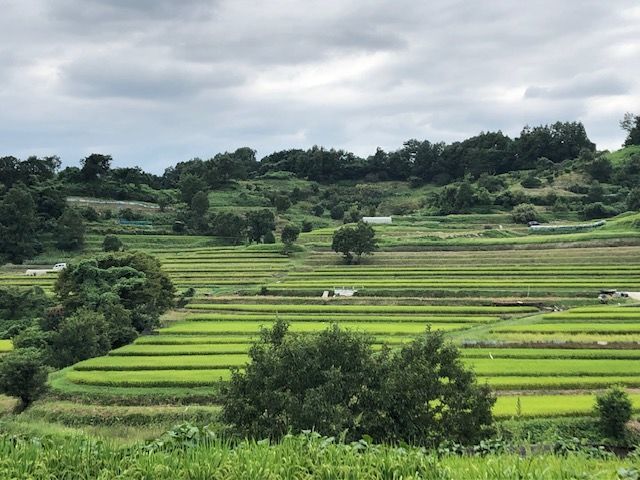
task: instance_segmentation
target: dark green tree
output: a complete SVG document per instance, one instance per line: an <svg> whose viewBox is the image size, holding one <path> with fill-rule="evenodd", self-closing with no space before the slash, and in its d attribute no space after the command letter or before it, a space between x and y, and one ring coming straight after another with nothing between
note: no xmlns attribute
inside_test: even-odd
<svg viewBox="0 0 640 480"><path fill-rule="evenodd" d="M344 208L340 205L336 205L331 208L330 213L331 218L335 220L342 220L344 216Z"/></svg>
<svg viewBox="0 0 640 480"><path fill-rule="evenodd" d="M281 235L281 240L285 247L285 252L289 252L292 248L293 244L295 243L298 238L300 233L300 229L294 225L289 224L284 226Z"/></svg>
<svg viewBox="0 0 640 480"><path fill-rule="evenodd" d="M251 211L246 214L247 228L249 241L252 242L260 243L269 231L273 236L273 230L275 230L275 217L272 211L267 209L263 209L261 210Z"/></svg>
<svg viewBox="0 0 640 480"><path fill-rule="evenodd" d="M63 250L79 250L84 244L85 225L82 214L76 208L67 208L58 220L56 231L56 246Z"/></svg>
<svg viewBox="0 0 640 480"><path fill-rule="evenodd" d="M521 203L514 207L511 213L512 218L515 223L521 223L525 224L532 221L541 221L541 215L535 206L531 204L527 203Z"/></svg>
<svg viewBox="0 0 640 480"><path fill-rule="evenodd" d="M600 202L604 201L605 191L604 187L597 181L595 181L589 186L589 190L587 194L586 199L588 203Z"/></svg>
<svg viewBox="0 0 640 480"><path fill-rule="evenodd" d="M131 339L131 333L147 331L156 326L160 315L174 304L174 287L166 273L161 269L159 261L153 257L141 252L124 252L103 255L95 259L83 260L69 266L59 275L55 288L58 300L68 315L82 308L103 314L106 321L112 345L116 346Z"/></svg>
<svg viewBox="0 0 640 480"><path fill-rule="evenodd" d="M115 235L110 234L105 236L103 241L102 248L104 252L118 252L124 249L124 245L120 239Z"/></svg>
<svg viewBox="0 0 640 480"><path fill-rule="evenodd" d="M34 348L26 348L24 349L18 349L2 356L0 360L0 392L10 396L19 398L21 402L21 409L24 409L45 392L48 370L43 361L43 353Z"/></svg>
<svg viewBox="0 0 640 480"><path fill-rule="evenodd" d="M221 237L227 243L233 245L238 245L244 242L247 236L247 220L242 216L232 212L222 212L215 215L210 218L210 229L213 235Z"/></svg>
<svg viewBox="0 0 640 480"><path fill-rule="evenodd" d="M288 333L287 322L278 319L271 330L264 330L259 341L250 348L251 361L243 370L234 369L231 380L223 392L223 420L244 436L277 439L290 432L297 433L303 430L313 430L323 435L346 435L347 440L356 440L367 434L379 442L409 442L432 446L446 440L472 444L485 436L492 421L491 408L495 400L487 386L477 386L474 374L466 369L455 346L445 342L441 334L428 331L414 342L393 353L389 349L374 353L370 337L340 329L336 324L316 335L295 335Z"/></svg>
<svg viewBox="0 0 640 480"><path fill-rule="evenodd" d="M0 259L2 263L9 262L20 264L26 259L31 258L43 249L37 238L37 227L36 206L32 196L24 184L17 183L6 193L0 202Z"/></svg>
<svg viewBox="0 0 640 480"><path fill-rule="evenodd" d="M640 116L627 112L625 114L623 119L620 123L621 128L626 131L628 135L623 145L625 147L633 145L640 145Z"/></svg>
<svg viewBox="0 0 640 480"><path fill-rule="evenodd" d="M277 211L277 212L281 213L286 211L290 208L292 204L291 201L288 196L284 195L276 195L273 200L273 204Z"/></svg>
<svg viewBox="0 0 640 480"><path fill-rule="evenodd" d="M80 173L84 181L94 182L105 177L110 169L112 158L110 155L92 154L80 160L81 166Z"/></svg>
<svg viewBox="0 0 640 480"><path fill-rule="evenodd" d="M631 419L632 409L632 404L630 399L625 390L617 386L613 386L603 393L598 395L596 398L595 412L599 419L602 432L609 437L618 439L623 437L626 429L626 423Z"/></svg>
<svg viewBox="0 0 640 480"><path fill-rule="evenodd" d="M378 247L375 232L372 226L363 222L359 222L354 226L349 225L341 227L333 233L332 249L337 253L342 253L346 263L359 263L363 254L372 254Z"/></svg>
<svg viewBox="0 0 640 480"><path fill-rule="evenodd" d="M611 162L605 155L601 155L594 158L593 160L586 164L585 168L588 174L591 176L593 180L601 182L608 182L610 179L613 171L613 167Z"/></svg>
<svg viewBox="0 0 640 480"><path fill-rule="evenodd" d="M197 217L201 218L205 216L209 208L209 202L207 193L203 191L198 191L193 197L190 204L191 214Z"/></svg>
<svg viewBox="0 0 640 480"><path fill-rule="evenodd" d="M187 173L182 176L178 184L182 201L189 205L190 205L193 198L196 193L207 190L208 188L207 182L201 177L195 174Z"/></svg>
<svg viewBox="0 0 640 480"><path fill-rule="evenodd" d="M55 331L51 333L49 359L48 363L57 368L62 368L86 359L106 354L111 346L107 323L103 315L88 309L79 309L74 314L63 319Z"/></svg>
<svg viewBox="0 0 640 480"><path fill-rule="evenodd" d="M626 201L628 211L629 210L640 210L640 187L636 187L631 190L627 196Z"/></svg>

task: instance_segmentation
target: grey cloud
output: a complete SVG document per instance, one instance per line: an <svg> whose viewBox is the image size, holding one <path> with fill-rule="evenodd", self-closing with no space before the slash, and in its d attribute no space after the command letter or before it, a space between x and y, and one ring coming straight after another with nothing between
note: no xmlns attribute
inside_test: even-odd
<svg viewBox="0 0 640 480"><path fill-rule="evenodd" d="M601 96L609 96L624 95L630 92L630 88L629 83L614 75L608 74L598 74L594 75L579 75L569 81L561 82L552 86L532 86L527 88L525 92L525 97L530 98L543 98L556 99L579 98L585 98Z"/></svg>
<svg viewBox="0 0 640 480"><path fill-rule="evenodd" d="M640 112L640 12L634 0L603 2L599 0L530 0L524 4L506 0L479 3L460 0L383 0L376 2L355 0L24 0L6 6L0 22L0 154L58 153L71 164L92 149L100 148L114 155L117 164L138 164L159 172L170 163L244 145L254 146L262 156L276 149L318 144L352 149L360 155L370 154L377 147L396 148L409 137L455 141L485 130L498 130L516 136L523 126L562 120L582 120L597 146L611 148L620 144L624 135L616 121L627 110Z"/></svg>
<svg viewBox="0 0 640 480"><path fill-rule="evenodd" d="M79 95L87 97L122 97L134 99L143 99L170 100L176 97L193 96L204 90L211 89L219 89L242 84L243 79L240 73L222 65L213 65L205 67L184 62L171 64L166 62L149 63L140 61L140 58L126 58L119 56L110 55L103 57L92 57L79 59L62 68L62 82L67 93L71 95Z"/></svg>

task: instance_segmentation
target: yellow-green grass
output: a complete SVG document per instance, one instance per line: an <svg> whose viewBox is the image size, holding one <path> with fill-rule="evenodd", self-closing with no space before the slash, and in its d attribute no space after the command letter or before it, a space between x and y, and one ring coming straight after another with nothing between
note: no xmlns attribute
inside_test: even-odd
<svg viewBox="0 0 640 480"><path fill-rule="evenodd" d="M464 358L526 359L613 359L640 360L640 349L609 349L581 348L577 349L565 348L497 348L461 348L460 351Z"/></svg>
<svg viewBox="0 0 640 480"><path fill-rule="evenodd" d="M536 312L538 308L525 306L444 306L422 305L301 305L259 304L221 304L191 304L186 307L192 309L258 312L289 313L293 312L300 313L390 313L399 313L466 314L511 314Z"/></svg>
<svg viewBox="0 0 640 480"><path fill-rule="evenodd" d="M248 354L209 355L177 355L155 356L108 356L92 358L78 363L73 366L74 371L94 371L98 370L111 371L160 370L194 370L227 369L232 367L245 365L249 359Z"/></svg>
<svg viewBox="0 0 640 480"><path fill-rule="evenodd" d="M189 355L223 355L230 354L247 353L251 345L248 338L246 343L210 344L189 344L167 345L145 344L137 343L118 348L109 352L109 356L144 356Z"/></svg>
<svg viewBox="0 0 640 480"><path fill-rule="evenodd" d="M67 380L76 384L83 385L109 387L133 387L150 388L163 387L167 388L178 387L194 387L217 386L219 382L228 380L231 374L230 370L220 369L207 370L203 369L185 370L175 370L106 371L81 371L71 370L66 373ZM640 376L595 376L591 377L569 376L548 376L526 377L494 376L479 376L477 380L481 383L487 383L497 390L548 390L571 389L602 389L614 384L636 387L640 385ZM105 395L111 393L104 390Z"/></svg>
<svg viewBox="0 0 640 480"><path fill-rule="evenodd" d="M257 333L264 327L269 327L271 322L236 322L230 321L196 322L185 321L158 330L162 334L185 334L189 335L200 334L230 334ZM342 328L374 334L418 334L424 332L428 325L417 322L393 322L389 323L379 322L372 323L362 322L345 322L339 324ZM327 328L330 322L318 322L311 321L294 323L289 326L289 331L302 333L319 331ZM450 324L444 323L437 323L432 325L432 330L446 331L464 328L468 324L454 323Z"/></svg>
<svg viewBox="0 0 640 480"><path fill-rule="evenodd" d="M243 335L213 334L188 335L186 334L167 334L144 336L136 340L134 346L153 345L181 345L185 346L192 345L219 345L222 349L224 345L235 344L252 344L257 338L258 332ZM407 342L415 339L415 334L409 333L405 335L394 334L392 335L373 335L373 342L376 344L397 344ZM314 332L307 332L310 334L316 333Z"/></svg>
<svg viewBox="0 0 640 480"><path fill-rule="evenodd" d="M437 266L407 266L399 265L387 266L359 265L322 267L312 271L304 272L292 272L292 276L303 275L312 276L357 275L380 274L380 275L409 274L447 275L460 273L465 274L481 274L485 273L498 274L535 274L539 273L548 274L554 274L558 273L584 275L582 274L596 275L623 272L637 273L640 269L640 263L619 265L535 265L495 265Z"/></svg>
<svg viewBox="0 0 640 480"><path fill-rule="evenodd" d="M18 402L15 398L6 396L4 395L0 395L0 416L12 412L16 407Z"/></svg>
<svg viewBox="0 0 640 480"><path fill-rule="evenodd" d="M214 335L196 335L192 336L183 334L178 335L166 334L143 336L139 337L135 342L134 346L151 345L220 345L237 344L252 343L257 337L257 332L240 335L236 334L232 335L226 334Z"/></svg>
<svg viewBox="0 0 640 480"><path fill-rule="evenodd" d="M13 347L11 340L5 339L0 339L0 353L5 353L10 351L14 348Z"/></svg>
<svg viewBox="0 0 640 480"><path fill-rule="evenodd" d="M496 358L492 359L488 358L466 358L465 363L471 366L478 375L488 376L532 377L559 376L563 377L576 376L589 377L604 376L623 376L640 377L640 361L620 359L548 359L540 358L530 359Z"/></svg>
<svg viewBox="0 0 640 480"><path fill-rule="evenodd" d="M291 322L302 321L313 321L336 322L348 321L369 322L395 322L448 323L485 323L497 321L500 317L492 316L463 316L451 313L450 314L434 315L382 314L338 314L334 313L316 314L294 314L264 313L258 314L241 312L239 313L218 313L190 314L186 319L190 321L266 321L271 322L278 318Z"/></svg>
<svg viewBox="0 0 640 480"><path fill-rule="evenodd" d="M219 388L221 384L214 380L211 384L202 386L166 385L157 386L128 384L120 386L111 384L108 389L103 385L96 385L84 383L76 383L69 379L69 373L85 374L90 372L74 372L71 366L62 370L50 374L48 382L52 393L59 399L104 405L167 405L210 404L215 403L219 398ZM94 374L125 373L127 372L93 372ZM221 370L223 376L228 374Z"/></svg>
<svg viewBox="0 0 640 480"><path fill-rule="evenodd" d="M640 376L640 361L613 359L548 359L542 358L530 359L496 358L492 359L474 358L465 358L465 363L473 368L478 375L485 376L535 377L542 376L581 376L585 377L602 376ZM73 367L75 371L90 370L113 370L117 371L130 370L203 370L226 368L245 365L249 359L246 353L239 354L210 355L118 356L99 357L83 361Z"/></svg>
<svg viewBox="0 0 640 480"><path fill-rule="evenodd" d="M536 390L546 390L583 389L583 390L607 388L612 385L621 385L634 388L640 386L640 376L593 376L589 377L577 376L531 376L527 377L507 376L477 376L480 383L486 383L497 390L531 391Z"/></svg>
<svg viewBox="0 0 640 480"><path fill-rule="evenodd" d="M493 413L496 418L504 418L520 416L525 418L532 417L549 417L572 416L588 415L593 414L595 402L595 394L570 394L568 395L540 395L498 396L495 404L493 408ZM635 412L640 411L640 394L631 393L629 395ZM518 401L520 404L520 410L518 413Z"/></svg>
<svg viewBox="0 0 640 480"><path fill-rule="evenodd" d="M542 323L522 325L512 325L500 327L495 327L491 332L506 333L590 333L596 334L600 333L604 334L611 333L625 334L626 333L640 333L640 323L599 323L595 322L585 323L561 322L563 323Z"/></svg>
<svg viewBox="0 0 640 480"><path fill-rule="evenodd" d="M84 385L126 387L192 387L217 385L222 380L229 380L231 373L228 369L194 370L182 370L176 369L173 370L114 371L79 371L71 370L66 373L67 379L74 383Z"/></svg>
<svg viewBox="0 0 640 480"><path fill-rule="evenodd" d="M417 280L411 279L398 279L378 280L358 279L353 281L341 279L340 281L332 280L283 280L272 286L280 288L322 288L329 289L344 286L340 283L335 282L346 282L346 286L359 288L372 287L383 288L422 287L446 289L461 288L466 287L475 289L529 287L562 289L563 288L591 288L595 289L606 288L640 289L640 282L638 278L607 278L605 282L597 280L559 279L555 278L509 279L496 280L492 279L459 279L454 281L450 280L434 279Z"/></svg>
<svg viewBox="0 0 640 480"><path fill-rule="evenodd" d="M611 309L605 309L598 310L592 309L591 311L582 309L573 309L562 312L549 314L545 314L542 318L546 320L561 320L565 321L580 320L598 320L603 319L612 320L621 319L619 320L632 319L640 319L640 309L633 307L618 307Z"/></svg>
<svg viewBox="0 0 640 480"><path fill-rule="evenodd" d="M487 336L491 341L508 342L520 344L525 343L556 343L560 345L566 344L567 345L578 343L589 343L596 344L597 342L612 343L626 343L631 345L636 349L640 344L640 334L605 334L596 332L586 333L564 332L530 333L521 333L493 332Z"/></svg>

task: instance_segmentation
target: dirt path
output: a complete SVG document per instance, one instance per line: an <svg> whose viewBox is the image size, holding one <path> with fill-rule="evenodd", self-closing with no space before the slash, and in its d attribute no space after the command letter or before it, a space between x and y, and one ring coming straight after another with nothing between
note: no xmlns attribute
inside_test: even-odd
<svg viewBox="0 0 640 480"><path fill-rule="evenodd" d="M640 301L640 292L627 292L629 296L629 298Z"/></svg>

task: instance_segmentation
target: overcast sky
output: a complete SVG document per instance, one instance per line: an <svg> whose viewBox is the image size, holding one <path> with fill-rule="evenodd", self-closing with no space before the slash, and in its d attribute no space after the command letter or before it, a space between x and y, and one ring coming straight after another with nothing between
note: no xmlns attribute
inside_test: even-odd
<svg viewBox="0 0 640 480"><path fill-rule="evenodd" d="M617 123L626 111L640 112L640 4L635 0L492 0L483 2L470 0L128 0L0 0L0 155L60 155L65 164L76 164L81 157L93 152L112 154L116 165L137 165L160 174L168 165L194 157L209 158L218 152L250 145L261 156L283 148L307 148L314 144L351 150L365 157L377 148L396 149L408 138L451 142L488 130L499 130L516 137L524 124L536 125L561 120L581 120L599 149L617 149L625 138Z"/></svg>

